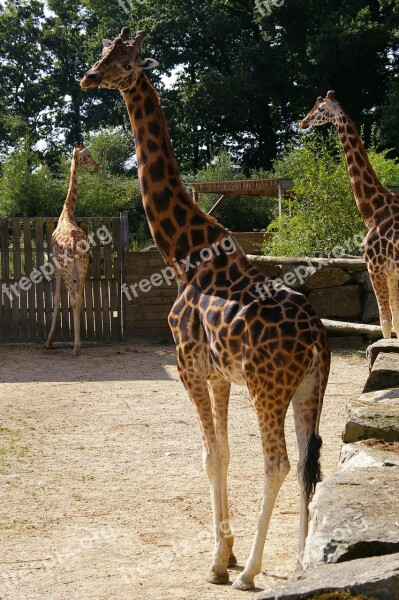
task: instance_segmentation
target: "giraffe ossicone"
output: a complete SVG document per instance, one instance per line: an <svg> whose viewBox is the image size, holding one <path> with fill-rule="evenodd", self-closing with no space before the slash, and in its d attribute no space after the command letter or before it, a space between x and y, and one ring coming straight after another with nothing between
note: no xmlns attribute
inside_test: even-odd
<svg viewBox="0 0 399 600"><path fill-rule="evenodd" d="M227 490L227 472L229 461L227 418L231 382L247 386L259 423L265 463L264 495L257 530L250 555L243 571L232 585L238 590L254 588L254 577L261 571L262 555L269 523L276 497L289 468L284 432L285 415L289 404L293 403L299 451L298 474L301 492L299 557L300 564L307 534L309 499L320 476L319 463L320 446L319 425L322 403L328 376L330 356L326 332L304 295L283 286L271 288L270 296L261 298L256 290L270 280L250 263L237 243L234 253L227 252L221 243L232 234L214 219L203 212L186 191L181 181L165 117L157 93L145 74L140 53L143 32L139 32L134 40L122 40L122 34L103 50L103 57L86 73L81 82L83 88L103 87L120 90L124 97L135 139L138 171L143 203L152 235L166 264L174 269L178 285L177 297L169 316L169 322L176 345L178 372L197 413L203 445L203 465L209 477L215 542L212 563L207 578L210 583L220 584L229 582L228 567L236 564L233 548L234 540L230 525ZM219 249L205 262L201 260L201 251L217 244ZM176 267L189 259L192 266L188 271Z"/></svg>
<svg viewBox="0 0 399 600"><path fill-rule="evenodd" d="M384 338L391 338L392 330L399 336L399 199L382 185L370 163L367 153L363 145L355 124L335 98L335 92L329 91L325 98L319 97L311 111L299 124L299 128L306 129L311 126L318 126L330 123L334 125L342 143L354 196L360 213L368 230L362 244L362 251L377 300L381 326Z"/></svg>
<svg viewBox="0 0 399 600"><path fill-rule="evenodd" d="M55 287L52 324L46 343L47 349L52 346L55 335L58 315L60 306L62 280L64 282L68 292L73 313L74 331L74 348L73 352L76 357L81 349L80 324L80 317L84 286L89 263L89 249L90 245L86 233L77 224L75 220L75 211L77 203L77 169L82 166L91 170L99 170L99 165L90 154L90 146L86 146L81 142L75 142L71 164L71 172L68 193L57 226L52 235L51 245L54 263Z"/></svg>

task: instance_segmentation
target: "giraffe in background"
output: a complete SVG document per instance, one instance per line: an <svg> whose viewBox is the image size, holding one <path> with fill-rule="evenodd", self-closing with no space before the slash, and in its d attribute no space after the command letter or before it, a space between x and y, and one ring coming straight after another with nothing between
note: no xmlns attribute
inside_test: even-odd
<svg viewBox="0 0 399 600"><path fill-rule="evenodd" d="M229 460L227 417L231 382L247 386L258 418L264 454L264 494L258 527L250 556L243 571L233 584L236 589L246 590L254 587L254 577L261 571L262 555L269 523L276 497L289 468L284 432L284 421L289 402L293 402L299 451L298 473L301 490L299 563L302 557L308 526L308 501L320 476L319 461L320 446L319 423L323 398L328 376L330 354L325 330L305 297L299 293L269 280L253 266L227 230L194 203L181 182L165 118L156 92L144 71L158 65L155 60L141 57L140 50L144 32L139 32L134 40L129 40L129 30L125 27L114 41L104 40L103 56L83 77L81 85L84 89L101 87L120 90L125 100L135 139L138 169L144 206L152 235L165 262L175 270L179 293L168 319L176 343L178 372L197 413L203 445L203 464L209 478L215 542L212 564L207 579L210 583L223 584L229 581L228 566L236 565L229 516L227 489L227 471ZM264 285L269 289L266 295L260 293Z"/></svg>
<svg viewBox="0 0 399 600"><path fill-rule="evenodd" d="M391 338L392 327L399 338L399 290L398 286L399 272L399 199L382 185L373 169L354 123L336 100L334 91L329 91L325 98L319 97L312 109L299 125L303 129L328 123L334 124L342 143L355 199L360 213L368 229L366 236L362 244L362 250L378 303L381 326L384 338Z"/></svg>
<svg viewBox="0 0 399 600"><path fill-rule="evenodd" d="M79 165L96 171L100 166L91 156L89 148L82 143L76 143L72 155L71 172L68 193L57 226L52 235L52 253L54 258L55 276L55 286L53 314L51 329L46 344L47 349L51 347L54 338L61 297L61 283L64 282L68 291L73 312L74 326L74 349L73 353L76 357L80 352L81 347L80 332L80 316L84 285L89 263L89 242L86 234L77 224L74 216L77 203L77 173Z"/></svg>

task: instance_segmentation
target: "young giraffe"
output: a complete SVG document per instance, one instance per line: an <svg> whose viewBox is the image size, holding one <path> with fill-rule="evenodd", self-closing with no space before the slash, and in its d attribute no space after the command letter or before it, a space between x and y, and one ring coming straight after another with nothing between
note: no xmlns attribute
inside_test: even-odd
<svg viewBox="0 0 399 600"><path fill-rule="evenodd" d="M325 98L319 97L312 109L299 125L302 129L331 123L335 125L343 146L354 195L360 213L368 229L366 236L362 244L362 250L378 303L381 326L384 338L390 338L392 327L399 338L399 291L398 287L399 269L399 199L381 184L371 165L354 123L336 100L334 91L329 91Z"/></svg>
<svg viewBox="0 0 399 600"><path fill-rule="evenodd" d="M319 463L320 438L318 433L321 407L329 370L329 348L324 328L303 295L271 281L251 265L228 231L212 218L203 213L184 188L180 179L166 121L156 92L143 71L157 65L156 60L140 58L140 47L145 33L140 31L132 42L126 29L114 41L104 40L103 58L88 71L81 81L82 88L119 88L125 100L135 138L138 170L145 210L153 237L166 263L174 269L178 283L178 296L168 319L176 344L179 375L196 409L203 443L203 464L209 478L215 540L213 559L207 581L220 584L229 582L228 567L236 564L233 548L233 537L230 527L227 492L227 471L229 460L227 432L227 414L231 383L247 385L258 419L263 447L265 475L263 501L254 543L246 567L232 586L237 589L251 589L261 568L263 550L269 522L278 491L289 469L284 432L284 421L289 402L293 402L299 451L299 478L301 493L299 562L302 556L307 532L309 499L320 476Z"/></svg>
<svg viewBox="0 0 399 600"><path fill-rule="evenodd" d="M87 236L83 230L77 226L74 215L77 203L77 175L78 167L82 166L96 171L100 166L92 157L88 148L81 143L76 143L73 150L69 188L62 212L59 218L57 226L52 235L52 252L54 259L56 290L54 296L54 305L51 329L46 344L47 349L52 346L56 328L56 323L60 305L61 295L61 284L63 279L68 291L73 312L75 337L73 354L77 356L81 350L80 329L80 315L84 285L89 263L89 244Z"/></svg>

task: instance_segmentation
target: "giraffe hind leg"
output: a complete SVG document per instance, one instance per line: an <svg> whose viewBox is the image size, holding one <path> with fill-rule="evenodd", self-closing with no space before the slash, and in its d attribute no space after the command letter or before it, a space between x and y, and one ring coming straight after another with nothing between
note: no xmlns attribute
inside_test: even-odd
<svg viewBox="0 0 399 600"><path fill-rule="evenodd" d="M298 554L297 571L301 571L303 567L303 555L308 532L309 510L309 502L314 491L316 484L321 480L320 457L321 439L318 433L318 419L320 399L320 380L317 354L316 354L310 370L299 385L293 397L292 401L299 454L297 472L301 493L299 547Z"/></svg>
<svg viewBox="0 0 399 600"><path fill-rule="evenodd" d="M51 329L46 342L46 348L51 348L54 339L56 328L58 314L60 306L61 296L61 288L62 278L60 272L56 272L55 278L56 286L54 297L54 301L52 321Z"/></svg>
<svg viewBox="0 0 399 600"><path fill-rule="evenodd" d="M393 330L399 339L399 295L398 278L395 274L394 276L389 276L387 279L389 294L389 301L392 314L392 320Z"/></svg>
<svg viewBox="0 0 399 600"><path fill-rule="evenodd" d="M369 272L370 278L377 300L379 310L380 322L384 338L391 338L392 318L389 295L388 282L387 277L385 273L377 273Z"/></svg>

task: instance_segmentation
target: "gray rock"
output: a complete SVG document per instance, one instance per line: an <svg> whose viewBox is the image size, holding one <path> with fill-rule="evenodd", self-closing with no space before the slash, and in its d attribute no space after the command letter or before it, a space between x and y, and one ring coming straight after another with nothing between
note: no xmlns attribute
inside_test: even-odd
<svg viewBox="0 0 399 600"><path fill-rule="evenodd" d="M316 289L310 292L308 298L318 316L323 318L359 318L362 313L362 307L360 290L360 286L356 285L348 285L344 286L321 289Z"/></svg>
<svg viewBox="0 0 399 600"><path fill-rule="evenodd" d="M389 442L395 442L399 440L399 389L380 390L375 392L361 394L358 400L354 401L349 404L349 412L343 435L343 442L348 443L369 439L377 439Z"/></svg>
<svg viewBox="0 0 399 600"><path fill-rule="evenodd" d="M362 319L364 323L372 323L379 320L379 313L377 301L374 292L367 292L364 296L364 304L363 308Z"/></svg>
<svg viewBox="0 0 399 600"><path fill-rule="evenodd" d="M349 590L354 594L360 594L379 600L399 600L399 554L361 559L342 564L324 565L297 575L290 579L285 584L274 589L266 590L256 596L254 600L307 600L313 598L317 598L320 593L336 592Z"/></svg>
<svg viewBox="0 0 399 600"><path fill-rule="evenodd" d="M380 352L375 360L363 391L368 392L387 389L397 387L399 387L399 354L390 352Z"/></svg>
<svg viewBox="0 0 399 600"><path fill-rule="evenodd" d="M327 267L308 275L304 285L306 290L310 290L326 288L337 287L341 286L350 281L351 277L347 272L340 268L334 267Z"/></svg>
<svg viewBox="0 0 399 600"><path fill-rule="evenodd" d="M354 469L373 467L399 467L399 442L385 442L381 440L369 440L366 442L359 442L342 445L340 454L339 463L340 470L343 471Z"/></svg>
<svg viewBox="0 0 399 600"><path fill-rule="evenodd" d="M397 495L399 487L399 469L394 467L380 469L371 467L337 473L319 485L310 506L310 526L304 554L304 568L308 569L327 563L335 563L399 552L399 505Z"/></svg>
<svg viewBox="0 0 399 600"><path fill-rule="evenodd" d="M357 283L361 284L366 292L373 292L373 288L367 270L365 270L361 272L353 272L352 275L352 280L356 282Z"/></svg>
<svg viewBox="0 0 399 600"><path fill-rule="evenodd" d="M382 339L372 344L368 347L366 355L368 359L370 371L373 366L376 359L381 352L386 353L395 353L399 354L399 339L395 338L390 339Z"/></svg>

